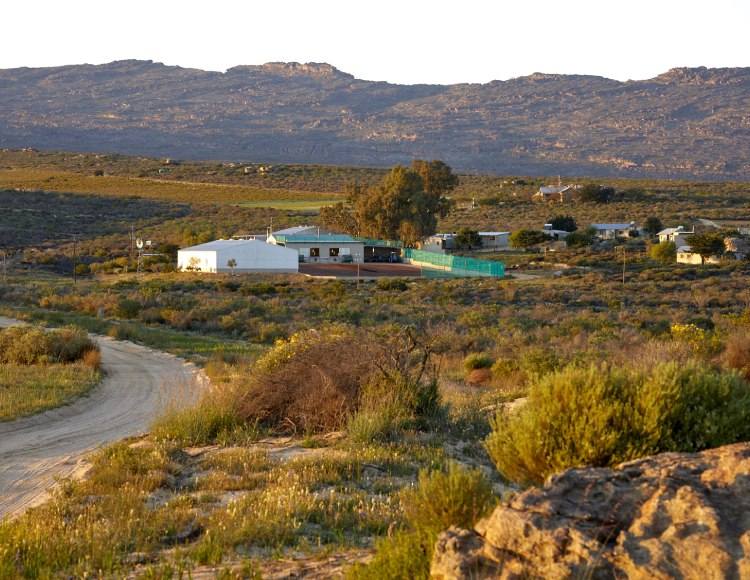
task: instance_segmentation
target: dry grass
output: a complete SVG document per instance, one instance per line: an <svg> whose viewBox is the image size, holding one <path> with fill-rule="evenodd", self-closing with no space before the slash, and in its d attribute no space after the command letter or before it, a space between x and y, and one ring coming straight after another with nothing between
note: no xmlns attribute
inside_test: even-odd
<svg viewBox="0 0 750 580"><path fill-rule="evenodd" d="M741 373L746 380L750 381L750 332L744 331L745 332L736 333L729 337L726 343L726 349L724 355L725 360L729 367L735 369Z"/></svg>
<svg viewBox="0 0 750 580"><path fill-rule="evenodd" d="M85 363L73 364L41 365L26 365L4 364L0 365L0 421L12 420L68 404L87 393L97 385L101 377L97 369Z"/></svg>
<svg viewBox="0 0 750 580"><path fill-rule="evenodd" d="M230 203L237 204L270 200L331 200L331 192L312 192L281 189L264 189L240 185L214 184L109 176L86 176L71 172L42 170L11 169L0 171L0 189L25 189L103 195L108 196L137 196L145 198L187 203L200 203L209 200L218 203Z"/></svg>

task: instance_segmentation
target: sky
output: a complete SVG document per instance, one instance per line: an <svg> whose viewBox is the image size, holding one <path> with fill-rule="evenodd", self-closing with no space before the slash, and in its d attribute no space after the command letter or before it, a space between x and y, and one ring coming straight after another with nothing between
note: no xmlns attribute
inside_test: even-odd
<svg viewBox="0 0 750 580"><path fill-rule="evenodd" d="M750 67L750 44L747 39L750 16L750 0L466 0L347 0L278 0L264 1L126 0L118 3L105 0L8 0L3 6L3 49L0 53L0 68L60 66L74 64L98 64L127 59L151 60L169 65L220 71L236 66L279 61L326 62L361 79L407 84L487 83L536 73L597 75L619 80L649 79L675 67Z"/></svg>

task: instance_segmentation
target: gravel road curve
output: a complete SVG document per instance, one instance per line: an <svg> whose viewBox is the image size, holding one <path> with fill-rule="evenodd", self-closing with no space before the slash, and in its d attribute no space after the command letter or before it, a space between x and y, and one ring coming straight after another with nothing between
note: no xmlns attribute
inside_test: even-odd
<svg viewBox="0 0 750 580"><path fill-rule="evenodd" d="M155 413L172 397L182 400L192 399L207 381L194 365L174 356L131 343L95 336L101 349L104 380L92 393L70 405L11 422L0 422L0 521L5 516L14 516L46 500L56 478L74 476L86 469L85 455L97 447L127 437L144 433L148 423ZM14 320L0 317L0 327L16 324Z"/></svg>

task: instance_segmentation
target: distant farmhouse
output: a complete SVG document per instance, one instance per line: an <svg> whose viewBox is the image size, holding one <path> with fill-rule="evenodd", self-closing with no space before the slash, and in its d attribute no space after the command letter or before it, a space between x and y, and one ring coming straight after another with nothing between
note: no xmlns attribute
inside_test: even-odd
<svg viewBox="0 0 750 580"><path fill-rule="evenodd" d="M690 245L683 245L677 248L676 259L677 263L690 264L714 264L719 262L722 258L732 260L740 261L746 259L750 251L747 240L734 236L728 236L724 238L724 251L723 255L718 255L709 256L704 259L698 254L693 252Z"/></svg>
<svg viewBox="0 0 750 580"><path fill-rule="evenodd" d="M552 223L546 223L541 231L550 237L552 241L563 241L571 232L563 230L554 229Z"/></svg>
<svg viewBox="0 0 750 580"><path fill-rule="evenodd" d="M531 199L547 202L558 202L560 203L572 201L574 190L572 186L547 186L545 187L541 187L538 192L533 195Z"/></svg>
<svg viewBox="0 0 750 580"><path fill-rule="evenodd" d="M667 228L661 231L657 234L660 243L667 242L673 242L679 253L680 247L689 246L688 238L695 233L694 228L688 232L682 225L675 228Z"/></svg>
<svg viewBox="0 0 750 580"><path fill-rule="evenodd" d="M437 253L445 253L457 249L454 233L440 233L429 237L422 242L419 247L422 250ZM493 249L497 250L509 247L509 236L510 232L490 231L478 232L481 243L480 249Z"/></svg>
<svg viewBox="0 0 750 580"><path fill-rule="evenodd" d="M594 235L597 239L604 240L610 240L618 238L631 237L636 237L641 233L635 222L631 222L627 223L602 223L592 224L592 228L596 229Z"/></svg>

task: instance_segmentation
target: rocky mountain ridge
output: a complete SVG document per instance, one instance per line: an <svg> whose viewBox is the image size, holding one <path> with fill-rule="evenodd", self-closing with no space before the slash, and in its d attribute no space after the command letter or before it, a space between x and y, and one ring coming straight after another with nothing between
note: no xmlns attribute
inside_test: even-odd
<svg viewBox="0 0 750 580"><path fill-rule="evenodd" d="M131 60L106 64L0 70L0 147L31 147L48 150L95 151L195 159L380 166L411 162L414 157L443 159L458 171L498 174L673 177L750 180L750 68L719 69L677 68L649 80L622 82L595 76L539 74L483 84L406 85L360 80L325 63L275 63L234 67L223 73Z"/></svg>

